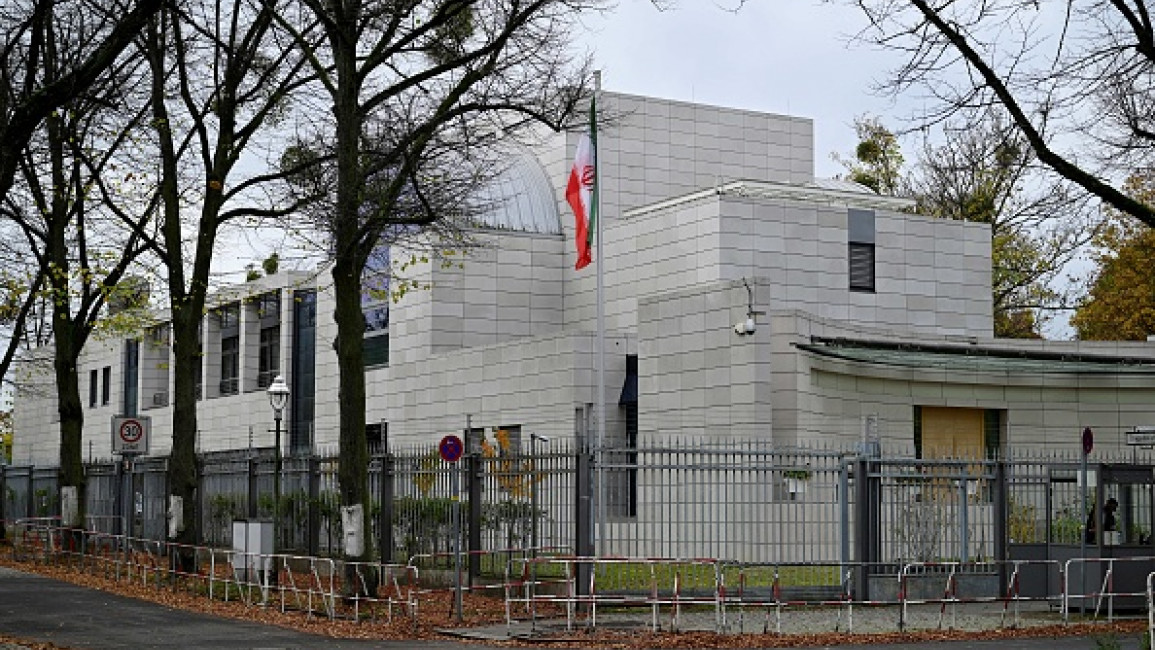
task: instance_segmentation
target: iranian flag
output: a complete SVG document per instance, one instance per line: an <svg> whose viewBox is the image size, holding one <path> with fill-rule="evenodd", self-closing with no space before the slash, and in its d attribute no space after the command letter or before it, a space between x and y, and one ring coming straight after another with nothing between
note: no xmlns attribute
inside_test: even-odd
<svg viewBox="0 0 1155 650"><path fill-rule="evenodd" d="M568 182L566 192L566 200L574 211L576 227L576 234L575 238L578 256L575 268L580 270L591 263L597 215L596 130L596 112L593 100L591 100L589 134L583 134L579 141L572 170Z"/></svg>

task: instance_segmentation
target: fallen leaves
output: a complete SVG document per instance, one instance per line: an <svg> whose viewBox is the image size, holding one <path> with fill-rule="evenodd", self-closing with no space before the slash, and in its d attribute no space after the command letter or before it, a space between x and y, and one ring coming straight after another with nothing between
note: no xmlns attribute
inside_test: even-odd
<svg viewBox="0 0 1155 650"><path fill-rule="evenodd" d="M396 640L445 638L440 631L503 624L505 620L505 605L501 592L464 594L462 603L463 621L458 623L452 591L422 593L416 619L408 618L403 605L394 605L391 621L384 606L367 609L363 602L359 609L360 621L352 620L353 610L349 602L339 606L340 618L332 619L291 609L282 612L278 602L263 606L235 600L210 599L197 591L198 581L189 581L176 587L153 580L117 580L100 572L81 572L68 563L50 564L14 561L8 553L1 553L0 565L103 591L162 604L169 607L296 629L304 632L336 638ZM720 634L712 632L651 632L643 628L648 616L639 616L639 625L631 629L600 628L593 630L580 629L571 633L557 632L528 641L510 640L502 645L546 647L665 648L750 648L830 646L846 644L879 644L1072 636L1136 636L1146 631L1146 621L1126 621L1114 623L1056 625L978 632L948 631L918 631L871 634L836 633L795 635L759 634ZM56 650L56 645L0 637L0 642L16 643L37 650ZM537 613L544 618L563 615L558 608L541 607Z"/></svg>

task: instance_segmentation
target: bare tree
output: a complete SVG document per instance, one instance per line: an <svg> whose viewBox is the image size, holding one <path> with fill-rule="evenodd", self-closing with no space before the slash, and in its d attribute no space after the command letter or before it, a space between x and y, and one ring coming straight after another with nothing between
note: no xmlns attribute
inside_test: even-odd
<svg viewBox="0 0 1155 650"><path fill-rule="evenodd" d="M60 486L77 488L81 516L85 502L81 441L84 414L80 394L77 361L110 296L144 250L139 236L119 223L89 192L95 181L118 156L121 146L139 126L144 114L120 108L131 102L134 61L121 58L84 92L47 116L44 129L35 133L21 152L18 177L0 203L0 215L21 232L24 245L33 261L27 268L35 287L44 286L43 297L33 292L25 297L15 323L19 334L36 299L44 298L45 311L51 318L53 375L60 426ZM70 46L88 37L83 17L60 17L46 26L40 66L45 83L52 84L58 75L76 68L76 50ZM144 230L149 217L144 215L134 229Z"/></svg>
<svg viewBox="0 0 1155 650"><path fill-rule="evenodd" d="M361 308L362 276L375 248L399 229L428 227L451 215L435 197L446 186L437 171L453 160L467 164L495 132L512 133L541 123L557 129L571 116L589 80L588 68L569 59L567 39L579 11L600 6L600 0L443 0L439 2L376 0L287 0L278 11L282 25L305 48L326 92L331 116L318 140L333 142L330 238L340 392L339 435L339 488L341 505L361 511L361 530L370 531L363 347L365 320ZM372 558L372 539L363 539L363 545L347 555L354 560ZM312 43L301 26L320 23L324 42Z"/></svg>
<svg viewBox="0 0 1155 650"><path fill-rule="evenodd" d="M983 121L960 128L946 125L945 141L939 144L924 143L917 165L907 182L921 213L947 218L985 223L991 227L992 257L992 304L996 337L1038 338L1041 325L1056 311L1070 308L1071 302L1058 280L1069 262L1097 233L1102 221L1100 213L1089 205L1088 195L1073 184L1042 170L1023 136L997 112L991 110Z"/></svg>
<svg viewBox="0 0 1155 650"><path fill-rule="evenodd" d="M55 110L82 94L116 62L150 17L160 10L165 0L138 0L131 7L97 0L59 0L55 2L32 0L11 0L0 11L0 195L6 194L13 184L24 149L45 119ZM52 32L63 24L69 24L82 31L84 36L70 43L68 69L54 69L46 63L46 52L52 43Z"/></svg>
<svg viewBox="0 0 1155 650"><path fill-rule="evenodd" d="M896 93L920 91L927 112L917 118L923 123L979 119L992 106L1001 107L1040 163L1112 206L1155 227L1155 207L1135 200L1120 189L1124 176L1133 169L1150 167L1155 161L1155 86L1151 82L1155 56L1155 32L1146 0L1092 0L1084 2L1054 3L1014 0L911 0L907 2L864 0L857 2L871 24L858 35L868 42L903 53L907 59L883 86Z"/></svg>
<svg viewBox="0 0 1155 650"><path fill-rule="evenodd" d="M310 198L282 203L279 193L266 188L275 183L279 188L286 171L268 171L254 163L239 171L244 156L276 158L269 150L277 142L276 121L288 111L293 93L309 81L308 69L293 40L280 40L273 29L272 7L244 0L205 0L186 3L181 11L165 10L149 22L139 45L147 66L148 109L155 136L151 141L157 183L155 193L145 206L116 203L113 189L101 182L100 191L126 223L136 223L134 209L150 210L154 203L159 211L159 234L136 230L163 266L172 321L172 345L174 373L173 438L168 468L170 490L181 499L184 526L176 539L185 544L195 543L197 532L195 501L196 478L197 388L201 356L199 330L205 310L217 240L224 227L241 220L247 226L291 214ZM184 215L190 208L198 212L194 220ZM181 558L191 564L192 556Z"/></svg>

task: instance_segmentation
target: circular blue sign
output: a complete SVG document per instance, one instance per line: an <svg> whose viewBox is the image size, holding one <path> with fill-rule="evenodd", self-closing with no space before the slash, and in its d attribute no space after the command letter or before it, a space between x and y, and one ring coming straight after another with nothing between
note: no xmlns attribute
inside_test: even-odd
<svg viewBox="0 0 1155 650"><path fill-rule="evenodd" d="M447 462L455 462L459 460L463 454L464 450L464 446L461 438L455 435L447 435L441 439L439 446L439 453L442 459Z"/></svg>

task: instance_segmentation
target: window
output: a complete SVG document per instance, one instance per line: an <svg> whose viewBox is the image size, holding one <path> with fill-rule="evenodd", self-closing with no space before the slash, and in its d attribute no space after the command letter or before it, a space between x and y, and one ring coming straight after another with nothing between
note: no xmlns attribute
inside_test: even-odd
<svg viewBox="0 0 1155 650"><path fill-rule="evenodd" d="M149 338L151 343L156 346L166 346L169 344L171 328L171 324L165 323L154 327L149 330Z"/></svg>
<svg viewBox="0 0 1155 650"><path fill-rule="evenodd" d="M614 468L608 472L606 501L608 513L616 517L637 517L638 469L637 437L638 427L638 406L636 401L620 405L626 424L626 436L624 441L613 444L613 448L604 452L608 463Z"/></svg>
<svg viewBox="0 0 1155 650"><path fill-rule="evenodd" d="M626 377L619 400L619 404L625 425L625 438L611 442L611 449L606 452L607 461L613 469L608 472L606 501L609 514L618 517L637 517L637 464L638 412L637 395L638 373L638 355L626 355Z"/></svg>
<svg viewBox="0 0 1155 650"><path fill-rule="evenodd" d="M259 353L258 384L259 388L266 388L271 385L273 380L279 372L279 346L280 330L279 326L265 327L260 330Z"/></svg>
<svg viewBox="0 0 1155 650"><path fill-rule="evenodd" d="M234 395L239 392L239 333L240 307L239 303L230 303L218 309L217 314L220 326L221 347L219 392L220 396Z"/></svg>
<svg viewBox="0 0 1155 650"><path fill-rule="evenodd" d="M98 371L94 369L90 371L89 382L89 406L94 408L97 404L98 386Z"/></svg>
<svg viewBox="0 0 1155 650"><path fill-rule="evenodd" d="M374 251L367 263L362 279L361 307L365 321L365 331L363 341L364 365L369 366L378 366L387 365L389 361L389 318L390 292L390 270L387 246Z"/></svg>
<svg viewBox="0 0 1155 650"><path fill-rule="evenodd" d="M487 444L491 455L499 457L520 455L522 451L522 431L520 425L506 425L494 428L492 445L487 441L482 442L483 454Z"/></svg>
<svg viewBox="0 0 1155 650"><path fill-rule="evenodd" d="M232 303L221 307L218 311L219 324L222 332L226 332L230 330L234 330L239 327L239 303Z"/></svg>
<svg viewBox="0 0 1155 650"><path fill-rule="evenodd" d="M257 299L258 316L264 328L272 324L280 323L280 295L279 291L273 291L259 295Z"/></svg>
<svg viewBox="0 0 1155 650"><path fill-rule="evenodd" d="M387 365L389 361L389 340L388 331L389 309L387 304L365 309L364 314L366 322L365 336L363 346L364 362L365 366Z"/></svg>
<svg viewBox="0 0 1155 650"><path fill-rule="evenodd" d="M140 367L140 346L138 340L126 341L124 352L124 360L122 378L122 412L126 415L136 415L138 411L138 398Z"/></svg>
<svg viewBox="0 0 1155 650"><path fill-rule="evenodd" d="M876 288L875 283L876 272L875 255L875 213L871 211L851 208L848 212L848 257L849 289L853 291L874 292Z"/></svg>
<svg viewBox="0 0 1155 650"><path fill-rule="evenodd" d="M366 423L366 436L369 450L371 454L378 454L387 451L385 444L387 440L388 432L388 426L386 422Z"/></svg>
<svg viewBox="0 0 1155 650"><path fill-rule="evenodd" d="M239 381L239 336L232 336L222 339L220 395L233 395L238 393Z"/></svg>
<svg viewBox="0 0 1155 650"><path fill-rule="evenodd" d="M101 404L106 406L110 404L111 382L112 379L110 366L103 367L102 376Z"/></svg>
<svg viewBox="0 0 1155 650"><path fill-rule="evenodd" d="M293 387L291 397L290 449L295 453L309 451L313 445L316 381L316 309L317 299L316 290L302 290L294 292L291 304L293 315L293 329L290 340L291 352L289 356Z"/></svg>
<svg viewBox="0 0 1155 650"><path fill-rule="evenodd" d="M984 433L984 446L987 459L996 459L1002 456L1001 433L1003 411L998 409L986 409L984 413L984 421L983 425Z"/></svg>

